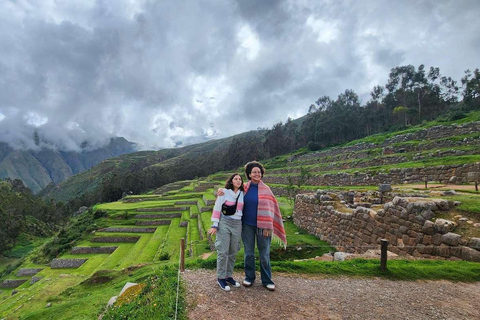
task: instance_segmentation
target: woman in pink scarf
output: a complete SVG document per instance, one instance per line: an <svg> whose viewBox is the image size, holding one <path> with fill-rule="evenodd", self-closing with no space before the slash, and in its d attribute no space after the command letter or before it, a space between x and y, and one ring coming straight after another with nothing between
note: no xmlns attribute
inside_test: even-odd
<svg viewBox="0 0 480 320"><path fill-rule="evenodd" d="M245 253L244 260L245 278L242 283L246 287L250 287L254 282L256 277L255 270L255 239L260 257L260 269L262 285L271 291L275 290L275 285L271 278L270 251L272 236L282 242L285 248L287 243L285 231L282 218L277 200L270 189L262 180L265 170L262 164L253 160L245 165L245 172L246 176L249 181L244 187L245 190L242 220L242 241L244 245Z"/></svg>

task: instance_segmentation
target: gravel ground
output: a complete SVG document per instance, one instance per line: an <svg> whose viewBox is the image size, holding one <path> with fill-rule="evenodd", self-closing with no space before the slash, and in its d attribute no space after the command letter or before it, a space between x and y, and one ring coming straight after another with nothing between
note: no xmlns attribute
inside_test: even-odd
<svg viewBox="0 0 480 320"><path fill-rule="evenodd" d="M251 288L234 288L229 292L222 291L217 284L214 270L186 270L183 275L187 290L188 317L192 319L336 319L480 319L480 283L457 283L446 281L394 281L371 278L366 279L354 278L332 278L274 273L273 278L276 284L276 291L270 292L259 283L260 276ZM242 273L235 273L233 277L239 281L243 279Z"/></svg>

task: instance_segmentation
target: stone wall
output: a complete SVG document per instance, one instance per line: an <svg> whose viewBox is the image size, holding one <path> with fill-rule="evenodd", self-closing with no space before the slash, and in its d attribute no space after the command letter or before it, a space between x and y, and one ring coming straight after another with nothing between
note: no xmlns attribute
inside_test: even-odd
<svg viewBox="0 0 480 320"><path fill-rule="evenodd" d="M103 253L109 254L113 253L117 248L118 247L75 247L71 250L71 254L105 254Z"/></svg>
<svg viewBox="0 0 480 320"><path fill-rule="evenodd" d="M21 268L23 269L19 269L16 275L17 277L28 276L32 276L36 274L42 270L44 270L41 268Z"/></svg>
<svg viewBox="0 0 480 320"><path fill-rule="evenodd" d="M27 279L17 279L11 280L13 279L6 279L8 280L4 280L0 285L1 288L16 288L21 285L27 281Z"/></svg>
<svg viewBox="0 0 480 320"><path fill-rule="evenodd" d="M116 228L110 227L112 228L108 228L99 230L99 231L106 232L125 233L154 233L156 230L156 228Z"/></svg>
<svg viewBox="0 0 480 320"><path fill-rule="evenodd" d="M189 207L158 207L154 208L141 208L135 210L138 212L156 212L181 211L189 210Z"/></svg>
<svg viewBox="0 0 480 320"><path fill-rule="evenodd" d="M470 172L480 172L480 163L472 163L474 164L454 165L446 165L423 168L422 167L414 168L391 169L388 173L384 172L363 172L345 173L327 174L314 176L308 179L304 184L309 185L344 186L375 185L386 183L394 184L415 183L422 182L426 180L444 183L448 183L454 180L457 183L468 183L467 177ZM263 179L264 183L289 184L287 177L283 176L270 176L266 175ZM297 177L292 177L293 183L296 183Z"/></svg>
<svg viewBox="0 0 480 320"><path fill-rule="evenodd" d="M137 221L135 225L143 226L156 225L169 225L171 224L171 220L146 220L142 221Z"/></svg>
<svg viewBox="0 0 480 320"><path fill-rule="evenodd" d="M351 159L351 153L356 153L370 149L383 148L383 154L399 153L435 149L461 145L477 145L480 141L478 137L476 138L472 137L466 138L461 141L451 141L447 140L441 141L437 139L444 139L455 136L480 133L480 121L467 123L463 125L437 126L417 131L418 132L404 134L395 136L386 140L382 143L378 144L370 143L359 143L351 146L329 149L331 150L321 151L304 155L291 157L290 161L299 160L303 162L306 160L315 160L319 158L339 156L342 157L346 154L350 154L349 158L336 158L332 160L337 161ZM420 144L418 149L414 146L402 146L396 147L392 144L407 142L413 140L418 140L422 141L435 140L430 143ZM365 157L369 154L359 154L359 158Z"/></svg>
<svg viewBox="0 0 480 320"><path fill-rule="evenodd" d="M182 213L169 213L167 214L141 214L135 215L135 219L153 219L172 218L177 218L182 216Z"/></svg>
<svg viewBox="0 0 480 320"><path fill-rule="evenodd" d="M123 242L128 243L132 243L137 242L140 237L131 237L125 236L127 237L95 237L91 239L91 242L111 243L121 243Z"/></svg>
<svg viewBox="0 0 480 320"><path fill-rule="evenodd" d="M68 268L77 268L84 264L88 259L53 259L50 265L51 269Z"/></svg>
<svg viewBox="0 0 480 320"><path fill-rule="evenodd" d="M475 261L480 262L480 238L466 238L451 231L455 228L455 223L441 219L431 220L438 213L449 209L455 204L442 199L395 197L392 201L387 203L378 211L363 207L358 207L350 213L337 211L334 207L335 201L320 201L321 195L309 194L297 194L293 218L294 223L314 235L343 251L355 253L362 253L372 246L378 246L381 239L387 239L389 243L389 251L399 254L428 258L437 257Z"/></svg>

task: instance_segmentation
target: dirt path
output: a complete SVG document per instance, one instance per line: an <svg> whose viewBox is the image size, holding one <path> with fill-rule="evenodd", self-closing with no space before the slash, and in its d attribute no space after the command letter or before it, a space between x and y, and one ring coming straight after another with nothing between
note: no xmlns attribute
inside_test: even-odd
<svg viewBox="0 0 480 320"><path fill-rule="evenodd" d="M229 292L221 291L216 282L214 270L186 270L183 275L187 289L188 314L190 319L340 319L480 319L480 283L456 283L445 281L394 281L378 279L328 278L301 276L275 273L273 279L276 283L277 291L269 292L257 282L251 288L234 288ZM243 279L239 272L233 275L239 281Z"/></svg>

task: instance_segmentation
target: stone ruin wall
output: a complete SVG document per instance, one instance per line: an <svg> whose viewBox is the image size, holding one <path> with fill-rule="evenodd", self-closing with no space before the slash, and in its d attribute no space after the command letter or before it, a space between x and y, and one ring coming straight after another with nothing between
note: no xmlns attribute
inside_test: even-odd
<svg viewBox="0 0 480 320"><path fill-rule="evenodd" d="M383 183L396 184L417 183L426 181L445 183L465 183L470 182L468 178L469 174L480 172L480 163L457 165L446 165L424 168L411 168L393 169L386 173L372 173L364 172L327 174L314 176L305 181L305 185L343 186L379 185ZM265 183L284 184L289 185L288 177L283 176L270 176L266 175L263 179ZM296 177L293 177L293 182L296 183Z"/></svg>
<svg viewBox="0 0 480 320"><path fill-rule="evenodd" d="M415 257L432 258L457 259L480 262L480 238L466 238L451 231L455 228L455 223L441 219L431 220L439 211L448 210L455 203L440 199L400 197L396 196L381 209L377 211L364 207L358 207L351 213L338 212L334 207L336 201L320 201L321 195L317 194L297 194L293 217L294 223L310 233L334 246L339 250L354 253L362 253L366 251L368 246L379 246L381 238L389 241L388 250L399 255L410 255Z"/></svg>
<svg viewBox="0 0 480 320"><path fill-rule="evenodd" d="M436 148L453 145L461 145L478 144L478 139L472 138L466 138L461 141L454 142L450 141L438 141L438 139L446 139L455 136L480 133L480 121L467 123L462 125L452 125L446 126L440 125L420 130L416 132L398 135L391 138L387 139L381 144L367 143L359 143L351 146L336 148L324 151L319 151L314 153L310 153L306 155L295 156L290 160L301 160L314 159L320 157L328 157L362 151L363 150L377 148L383 148L383 154L388 154L405 152L429 150L433 147ZM434 145L427 145L414 149L409 149L408 146L401 146L399 151L393 144L406 142L413 140L437 140L430 142Z"/></svg>

